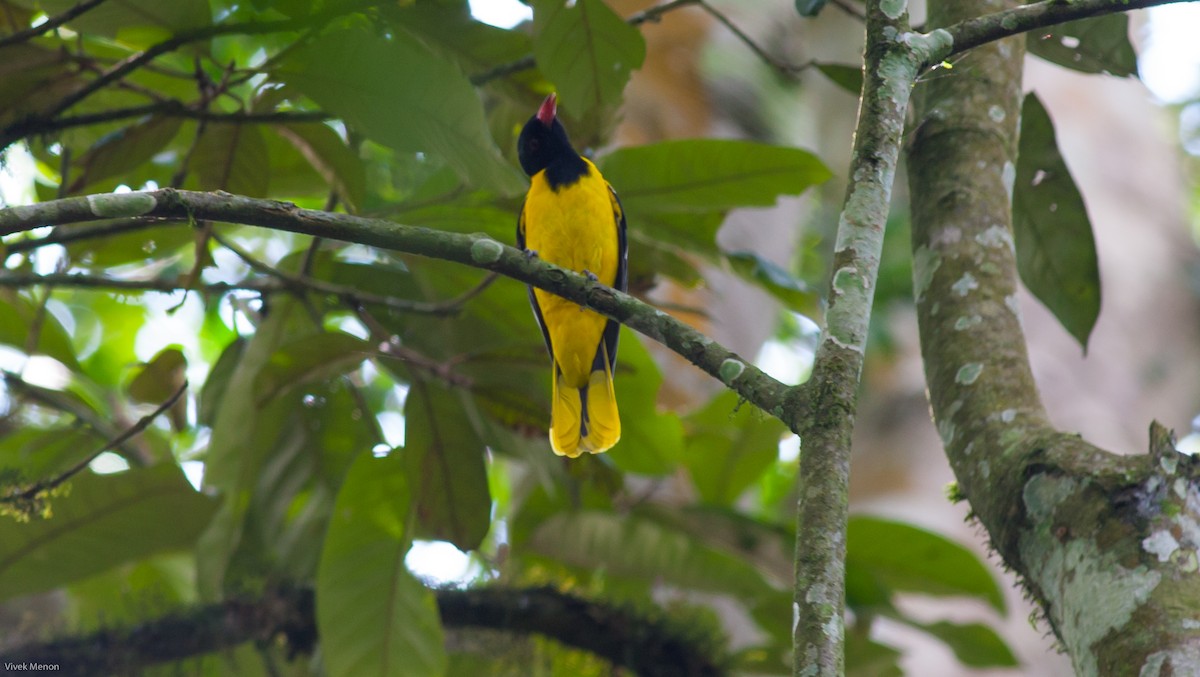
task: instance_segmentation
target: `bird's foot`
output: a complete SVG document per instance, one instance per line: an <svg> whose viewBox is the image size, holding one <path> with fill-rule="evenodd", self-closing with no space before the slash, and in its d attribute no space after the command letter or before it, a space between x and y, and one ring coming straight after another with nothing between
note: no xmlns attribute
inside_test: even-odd
<svg viewBox="0 0 1200 677"><path fill-rule="evenodd" d="M537 250L529 249L524 249L523 251L524 255L527 260L532 260L538 258L539 254L538 254Z"/></svg>
<svg viewBox="0 0 1200 677"><path fill-rule="evenodd" d="M585 269L581 272L589 281L596 282L599 280L598 276L594 273L589 270Z"/></svg>

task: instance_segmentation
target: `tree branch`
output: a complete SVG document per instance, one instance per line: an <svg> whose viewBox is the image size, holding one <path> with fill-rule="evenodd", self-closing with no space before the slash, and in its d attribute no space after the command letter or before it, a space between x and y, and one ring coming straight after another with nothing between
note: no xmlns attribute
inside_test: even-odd
<svg viewBox="0 0 1200 677"><path fill-rule="evenodd" d="M196 109L176 100L168 100L144 105L108 110L90 114L52 118L38 118L27 121L22 128L23 135L37 135L77 127L155 115L209 121L248 124L261 124L307 122L319 122L331 119L329 114L319 111L276 111L265 113L234 112L224 113Z"/></svg>
<svg viewBox="0 0 1200 677"><path fill-rule="evenodd" d="M276 590L259 598L230 600L166 615L131 628L103 630L85 636L64 638L12 649L0 655L0 662L53 664L59 666L58 675L134 674L154 665L216 652L250 642L281 643L292 653L311 653L317 640L313 591L306 589ZM681 633L669 623L596 601L587 600L549 588L516 589L512 588L435 589L442 624L448 627L489 629L516 634L539 634L590 653L642 675L661 677L716 677L725 673L700 641Z"/></svg>
<svg viewBox="0 0 1200 677"><path fill-rule="evenodd" d="M85 0L59 14L49 18L45 22L0 38L0 49L27 41L53 30L101 4L107 0Z"/></svg>
<svg viewBox="0 0 1200 677"><path fill-rule="evenodd" d="M163 189L158 191L89 195L0 210L0 236L40 227L118 218L155 217L219 221L257 226L368 245L451 261L495 272L554 293L617 320L672 349L772 416L779 418L794 430L806 411L801 390L776 381L749 362L698 331L646 303L572 272L531 257L526 253L482 235L460 234L404 225L391 221L299 208L292 204L226 194Z"/></svg>

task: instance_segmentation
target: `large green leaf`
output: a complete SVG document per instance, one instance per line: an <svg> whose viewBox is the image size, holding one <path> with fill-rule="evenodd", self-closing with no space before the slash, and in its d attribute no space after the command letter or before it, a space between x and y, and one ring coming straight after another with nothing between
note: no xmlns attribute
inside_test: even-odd
<svg viewBox="0 0 1200 677"><path fill-rule="evenodd" d="M683 459L702 501L720 505L730 505L750 486L755 483L766 469L777 459L779 442L786 429L778 420L768 416L753 406L740 404L736 395L730 391L724 390L706 406L685 418L686 446Z"/></svg>
<svg viewBox="0 0 1200 677"><path fill-rule="evenodd" d="M819 318L822 313L820 294L787 271L769 260L751 251L727 252L726 257L734 270L745 279L757 284L781 302L789 309L811 318Z"/></svg>
<svg viewBox="0 0 1200 677"><path fill-rule="evenodd" d="M330 677L376 677L441 675L446 665L441 626L432 592L414 578L405 567L405 557L411 543L410 529L412 496L402 457L395 453L381 459L365 454L353 463L337 496L321 556L316 585L316 615L323 662Z"/></svg>
<svg viewBox="0 0 1200 677"><path fill-rule="evenodd" d="M135 47L145 47L185 30L205 26L211 23L211 11L208 0L173 0L166 2L159 0L110 0L80 15L66 25L77 32L110 37ZM78 0L40 0L40 6L50 17L61 13L79 4Z"/></svg>
<svg viewBox="0 0 1200 677"><path fill-rule="evenodd" d="M1018 269L1023 282L1038 299L1042 301L1086 351L1088 339L1100 312L1101 292L1097 258L1091 225L1084 202L1057 147L1052 120L1035 93L1026 95L1022 108L1021 134L1013 198L1013 225Z"/></svg>
<svg viewBox="0 0 1200 677"><path fill-rule="evenodd" d="M87 426L80 426L74 423L60 427L44 427L24 426L0 436L0 492L4 489L4 484L10 483L14 486L27 486L34 482L47 479L66 470L104 446L107 440Z"/></svg>
<svg viewBox="0 0 1200 677"><path fill-rule="evenodd" d="M941 621L929 624L912 623L912 625L933 635L947 644L954 652L959 661L968 666L976 668L997 667L1013 667L1019 664L1011 650L1000 636L991 627L978 623L957 624L945 621Z"/></svg>
<svg viewBox="0 0 1200 677"><path fill-rule="evenodd" d="M77 193L86 188L92 188L87 192L102 192L116 187L116 183L124 180L124 174L150 160L174 139L182 124L182 118L174 117L153 116L103 137L74 163L77 176L73 181L69 193ZM114 177L118 179L110 185L95 185Z"/></svg>
<svg viewBox="0 0 1200 677"><path fill-rule="evenodd" d="M21 524L9 519L0 520L0 599L47 590L152 554L191 546L215 511L214 501L193 489L176 465L164 464L159 466L132 470L112 475L97 475L86 472L72 479L69 495L52 499L53 513L50 518Z"/></svg>
<svg viewBox="0 0 1200 677"><path fill-rule="evenodd" d="M410 388L405 405L405 446L402 454L415 504L418 536L449 541L464 551L478 548L490 526L491 502L484 459L484 444L479 438L472 418L478 414L466 406L462 395L433 382L415 381Z"/></svg>
<svg viewBox="0 0 1200 677"><path fill-rule="evenodd" d="M277 71L278 76L370 138L398 150L430 153L449 164L469 183L508 194L518 193L524 184L513 167L504 161L490 136L479 95L455 65L438 57L405 32L397 31L388 38L360 29L333 30L290 54Z"/></svg>
<svg viewBox="0 0 1200 677"><path fill-rule="evenodd" d="M301 337L280 346L260 368L254 383L254 394L258 402L264 403L290 388L331 378L349 372L358 366L372 351L368 342L348 334L333 332L326 332Z"/></svg>
<svg viewBox="0 0 1200 677"><path fill-rule="evenodd" d="M799 149L738 140L697 139L661 142L644 146L619 149L601 159L600 166L605 176L616 189L632 220L637 214L667 211L703 212L741 207L771 205L782 195L798 195L809 187L826 181L832 174L815 155Z"/></svg>
<svg viewBox="0 0 1200 677"><path fill-rule="evenodd" d="M362 208L365 199L366 183L364 164L355 153L331 127L320 123L293 123L274 126L274 131L287 140L298 150L337 193L339 197L348 207L352 213Z"/></svg>
<svg viewBox="0 0 1200 677"><path fill-rule="evenodd" d="M540 70L556 85L563 107L584 123L587 129L598 130L621 103L621 96L632 70L640 68L645 58L646 46L639 30L625 22L601 0L579 0L573 4L555 0L539 0L534 3L534 56Z"/></svg>
<svg viewBox="0 0 1200 677"><path fill-rule="evenodd" d="M985 601L1001 612L1005 606L1003 595L990 571L976 555L962 546L934 533L907 524L864 516L855 516L849 520L847 538L847 578L851 578L851 569L857 577L869 577L892 591L916 592L937 596L969 596Z"/></svg>
<svg viewBox="0 0 1200 677"><path fill-rule="evenodd" d="M590 569L601 567L610 575L650 581L663 581L683 587L715 592L724 592L751 599L768 596L775 592L753 566L738 558L711 548L685 533L641 517L594 511L582 511L552 516L537 528L528 546L538 553L572 566Z"/></svg>
<svg viewBox="0 0 1200 677"><path fill-rule="evenodd" d="M1107 73L1123 77L1137 75L1137 57L1128 36L1128 15L1124 13L1113 13L1103 16L1069 22L1043 29L1034 30L1027 33L1026 45L1029 52L1061 66L1086 73Z"/></svg>
<svg viewBox="0 0 1200 677"><path fill-rule="evenodd" d="M31 354L43 354L53 358L74 370L79 367L69 335L53 313L46 311L23 297L8 291L0 293L0 342Z"/></svg>

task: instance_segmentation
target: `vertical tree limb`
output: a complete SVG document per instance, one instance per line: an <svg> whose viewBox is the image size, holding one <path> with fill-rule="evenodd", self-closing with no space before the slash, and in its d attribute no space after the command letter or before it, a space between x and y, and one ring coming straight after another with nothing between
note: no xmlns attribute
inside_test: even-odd
<svg viewBox="0 0 1200 677"><path fill-rule="evenodd" d="M805 386L809 395L810 415L799 423L802 446L799 477L793 635L795 676L842 675L844 663L845 559L850 447L858 388L889 205L910 94L921 64L927 59L930 46L945 40L944 32L926 36L910 32L905 1L879 0L867 3L867 34L864 83L848 187L836 239L829 306L811 377Z"/></svg>

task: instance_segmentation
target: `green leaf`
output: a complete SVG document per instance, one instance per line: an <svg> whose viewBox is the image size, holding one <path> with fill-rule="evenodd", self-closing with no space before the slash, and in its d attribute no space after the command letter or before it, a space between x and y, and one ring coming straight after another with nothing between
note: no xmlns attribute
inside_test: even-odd
<svg viewBox="0 0 1200 677"><path fill-rule="evenodd" d="M312 166L338 194L339 198L348 206L350 212L354 213L362 208L366 190L366 178L364 165L356 154L333 129L322 123L293 123L273 126L274 130L299 150Z"/></svg>
<svg viewBox="0 0 1200 677"><path fill-rule="evenodd" d="M703 501L718 505L732 505L745 490L756 482L762 474L778 457L779 442L786 429L778 420L768 416L752 406L741 404L736 394L724 389L703 408L685 418L686 446L683 459L698 493Z"/></svg>
<svg viewBox="0 0 1200 677"><path fill-rule="evenodd" d="M431 153L448 164L473 185L510 195L518 193L525 185L514 168L502 158L489 133L480 96L455 65L434 55L424 45L400 30L388 39L362 29L333 30L289 55L276 74L369 138L398 150Z"/></svg>
<svg viewBox="0 0 1200 677"><path fill-rule="evenodd" d="M751 251L727 252L726 257L734 269L741 277L757 284L781 302L789 309L811 318L818 318L822 315L821 298L819 293L781 267Z"/></svg>
<svg viewBox="0 0 1200 677"><path fill-rule="evenodd" d="M115 232L99 237L90 237L65 245L72 256L72 261L94 269L105 269L129 263L138 263L153 259L162 262L175 258L182 258L181 248L195 243L196 233L193 229L181 224L170 224L159 227L145 228L133 228L125 232ZM105 220L88 224L87 228L110 228L122 222L116 220ZM84 226L69 226L66 228L83 230Z"/></svg>
<svg viewBox="0 0 1200 677"><path fill-rule="evenodd" d="M316 617L324 667L331 677L373 677L442 675L446 667L443 637L434 595L405 568L405 557L411 543L409 528L412 497L403 460L395 453L382 459L363 454L353 463L338 494L323 549L316 582Z"/></svg>
<svg viewBox="0 0 1200 677"><path fill-rule="evenodd" d="M348 334L331 332L304 336L281 345L260 368L254 383L254 395L257 402L265 403L287 390L304 384L326 380L353 371L373 350L368 342Z"/></svg>
<svg viewBox="0 0 1200 677"><path fill-rule="evenodd" d="M238 369L243 352L247 343L246 339L238 338L229 343L212 366L201 390L197 410L198 423L205 426L213 427L215 418L232 377Z"/></svg>
<svg viewBox="0 0 1200 677"><path fill-rule="evenodd" d="M1033 294L1049 309L1086 352L1088 340L1100 312L1101 290L1095 243L1085 204L1057 147L1052 120L1035 93L1026 95L1022 108L1020 142L1013 198L1013 234L1020 277Z"/></svg>
<svg viewBox="0 0 1200 677"><path fill-rule="evenodd" d="M562 106L575 117L583 121L586 129L599 130L620 105L623 92L632 70L640 68L646 56L645 41L638 29L628 24L601 0L579 0L573 4L555 0L539 0L534 3L534 56L540 71L556 85Z"/></svg>
<svg viewBox="0 0 1200 677"><path fill-rule="evenodd" d="M845 677L903 677L904 673L898 663L901 652L889 646L872 641L867 635L856 632L847 632L845 640Z"/></svg>
<svg viewBox="0 0 1200 677"><path fill-rule="evenodd" d="M414 499L417 518L418 537L447 540L465 552L477 548L490 528L491 502L484 459L484 446L475 429L472 419L475 413L466 407L460 394L432 382L414 380L405 403L405 446L402 453Z"/></svg>
<svg viewBox="0 0 1200 677"><path fill-rule="evenodd" d="M943 621L930 624L909 623L913 626L924 630L940 639L952 649L960 662L974 668L999 667L1014 667L1020 664L1005 642L991 627L978 623L957 624Z"/></svg>
<svg viewBox="0 0 1200 677"><path fill-rule="evenodd" d="M176 392L184 380L187 362L183 352L177 347L170 347L161 351L136 374L128 387L129 396L136 402L158 404L163 402Z"/></svg>
<svg viewBox="0 0 1200 677"><path fill-rule="evenodd" d="M1058 65L1086 73L1106 73L1123 77L1137 75L1137 57L1128 37L1128 15L1124 13L1114 13L1103 16L1069 22L1043 29L1037 29L1027 33L1026 45L1029 52Z"/></svg>
<svg viewBox="0 0 1200 677"><path fill-rule="evenodd" d="M798 195L808 188L829 179L832 174L817 157L803 150L740 140L697 139L661 142L644 146L619 149L600 160L602 172L618 192L631 220L641 213L666 212L699 212L730 209L740 207L773 205L780 195Z"/></svg>
<svg viewBox="0 0 1200 677"><path fill-rule="evenodd" d="M79 426L73 422L61 427L43 427L24 426L0 436L0 489L6 475L14 485L27 485L33 482L46 479L66 470L104 445L108 441L86 426Z"/></svg>
<svg viewBox="0 0 1200 677"><path fill-rule="evenodd" d="M661 476L674 468L683 451L683 427L677 414L658 410L657 397L663 381L662 375L649 352L635 333L622 326L617 356L617 366L614 376L614 386L619 410L623 412L621 441L605 455L619 468L627 472Z"/></svg>
<svg viewBox="0 0 1200 677"><path fill-rule="evenodd" d="M120 130L104 136L73 164L78 175L68 191L73 194L90 187L96 188L87 192L102 192L106 189L115 188L123 175L144 163L148 162L174 139L182 124L182 118L153 116ZM117 176L119 181L107 186L96 186L101 182Z"/></svg>
<svg viewBox="0 0 1200 677"><path fill-rule="evenodd" d="M871 575L881 584L895 591L916 592L937 596L966 596L978 598L1002 612L1005 607L1003 595L991 573L975 554L962 546L934 533L907 524L864 516L856 516L849 519L847 541L847 572L853 567L858 569L858 575Z"/></svg>
<svg viewBox="0 0 1200 677"><path fill-rule="evenodd" d="M69 495L53 499L53 514L50 518L23 524L7 519L0 520L0 599L47 590L105 570L116 565L137 560L159 552L190 547L214 513L214 501L194 490L176 465L165 464L109 475L97 475L87 472L71 479Z"/></svg>
<svg viewBox="0 0 1200 677"><path fill-rule="evenodd" d="M199 190L220 190L252 197L267 197L270 182L271 164L267 145L260 125L228 123L210 123L197 143L191 159L191 168L197 177Z"/></svg>
<svg viewBox="0 0 1200 677"><path fill-rule="evenodd" d="M814 63L815 67L832 82L853 95L857 96L862 92L863 72L861 66L854 66L832 63Z"/></svg>
<svg viewBox="0 0 1200 677"><path fill-rule="evenodd" d="M538 526L528 546L540 554L573 566L591 570L602 567L608 574L647 581L663 581L676 585L705 591L724 592L751 599L770 596L774 591L755 568L741 559L706 546L685 533L641 517L603 512L581 511L553 516Z"/></svg>
<svg viewBox="0 0 1200 677"><path fill-rule="evenodd" d="M806 17L816 17L826 4L828 0L795 0L795 6L799 14Z"/></svg>

